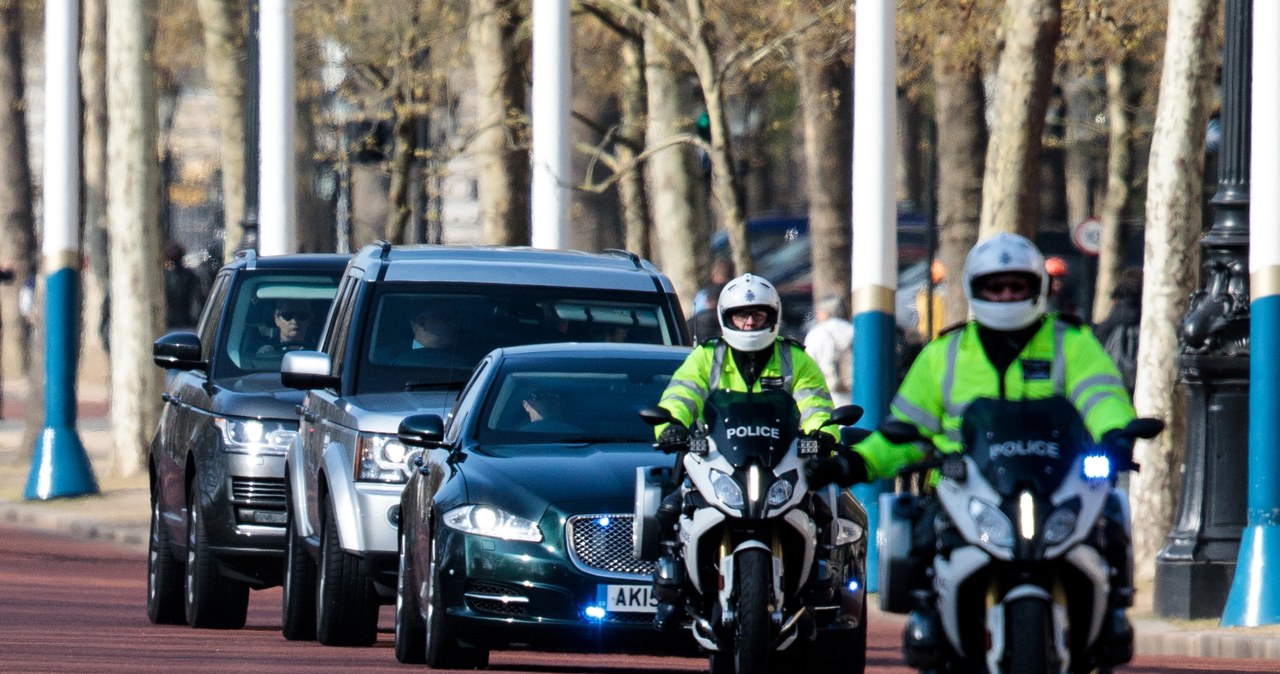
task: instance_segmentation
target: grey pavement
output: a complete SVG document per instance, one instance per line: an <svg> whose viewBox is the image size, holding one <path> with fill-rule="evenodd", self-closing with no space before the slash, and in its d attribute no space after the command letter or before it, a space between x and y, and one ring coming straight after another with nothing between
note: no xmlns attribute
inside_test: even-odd
<svg viewBox="0 0 1280 674"><path fill-rule="evenodd" d="M22 380L5 379L4 402L0 423L0 523L102 541L144 553L147 549L149 502L146 471L139 470L124 478L109 473L112 438L106 413L106 386L100 382L82 381L78 386L80 416L77 429L91 462L101 493L97 495L39 501L25 501L24 492L29 474L31 448L23 446L24 424L21 417L25 388ZM1139 587L1136 605L1131 614L1136 630L1136 650L1139 655L1276 660L1280 672L1280 626L1245 628L1219 627L1214 620L1182 621L1161 619L1151 611L1151 586ZM901 624L903 616L879 612L873 597L869 619Z"/></svg>

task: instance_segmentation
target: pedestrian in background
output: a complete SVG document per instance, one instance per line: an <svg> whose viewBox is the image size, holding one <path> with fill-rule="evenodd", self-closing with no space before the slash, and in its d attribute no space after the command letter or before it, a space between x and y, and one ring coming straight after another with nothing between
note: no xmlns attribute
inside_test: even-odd
<svg viewBox="0 0 1280 674"><path fill-rule="evenodd" d="M697 291L693 299L692 311L696 314L710 306L714 306L724 285L733 277L733 266L731 260L725 257L717 257L712 261L709 283Z"/></svg>
<svg viewBox="0 0 1280 674"><path fill-rule="evenodd" d="M1134 267L1123 270L1111 295L1113 306L1106 318L1095 327L1094 334L1116 364L1131 396L1136 383L1137 351L1142 309L1141 304L1143 276L1141 268Z"/></svg>
<svg viewBox="0 0 1280 674"><path fill-rule="evenodd" d="M845 302L838 295L827 295L814 305L815 323L805 336L804 342L805 350L820 367L828 386L835 407L851 404L853 326L848 319Z"/></svg>
<svg viewBox="0 0 1280 674"><path fill-rule="evenodd" d="M184 329L194 329L198 321L202 300L201 284L197 275L183 264L184 248L180 243L170 240L163 247L163 277L166 306L165 311L165 326L167 330Z"/></svg>
<svg viewBox="0 0 1280 674"><path fill-rule="evenodd" d="M689 320L688 324L695 344L699 344L711 339L721 336L720 318L717 313L719 296L724 287L724 283L712 283L704 289L709 293L704 302L704 308L696 312Z"/></svg>

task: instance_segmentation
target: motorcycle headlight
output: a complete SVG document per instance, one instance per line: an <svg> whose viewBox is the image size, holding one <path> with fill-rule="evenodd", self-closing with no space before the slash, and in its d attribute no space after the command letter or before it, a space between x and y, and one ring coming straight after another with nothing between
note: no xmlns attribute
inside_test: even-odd
<svg viewBox="0 0 1280 674"><path fill-rule="evenodd" d="M717 470L710 470L710 480L716 496L725 506L732 508L741 508L744 503L742 487L729 475Z"/></svg>
<svg viewBox="0 0 1280 674"><path fill-rule="evenodd" d="M465 505L453 509L445 514L444 519L446 526L465 533L515 541L523 541L536 543L542 541L542 534L537 524L527 519L512 514L500 509L483 505Z"/></svg>
<svg viewBox="0 0 1280 674"><path fill-rule="evenodd" d="M214 424L222 434L225 450L232 451L284 455L297 434L296 424L282 421L224 417L215 417Z"/></svg>
<svg viewBox="0 0 1280 674"><path fill-rule="evenodd" d="M984 542L1001 547L1011 547L1014 540L1013 526L1007 517L996 507L976 499L972 499L969 504L969 512L972 517L980 539Z"/></svg>
<svg viewBox="0 0 1280 674"><path fill-rule="evenodd" d="M839 546L847 544L855 543L861 539L864 534L863 527L852 521L845 519L836 519L835 546Z"/></svg>
<svg viewBox="0 0 1280 674"><path fill-rule="evenodd" d="M792 482L784 478L780 478L773 483L770 488L767 495L767 504L772 507L781 506L790 500L794 491L794 486Z"/></svg>
<svg viewBox="0 0 1280 674"><path fill-rule="evenodd" d="M410 467L413 459L421 452L417 449L410 449L400 443L396 436L387 434L360 433L357 442L357 480L390 483L406 483L411 472Z"/></svg>
<svg viewBox="0 0 1280 674"><path fill-rule="evenodd" d="M1063 507L1055 510L1046 520L1044 526L1044 541L1053 546L1067 539L1076 528L1077 514L1072 508Z"/></svg>

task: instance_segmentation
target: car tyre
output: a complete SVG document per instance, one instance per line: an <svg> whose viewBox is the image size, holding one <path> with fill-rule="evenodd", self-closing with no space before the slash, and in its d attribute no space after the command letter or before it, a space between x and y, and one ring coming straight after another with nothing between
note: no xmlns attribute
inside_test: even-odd
<svg viewBox="0 0 1280 674"><path fill-rule="evenodd" d="M361 567L361 560L343 550L340 544L336 514L332 501L326 499L320 546L320 560L316 590L316 638L322 645L339 646L369 646L376 642L379 603L371 584Z"/></svg>
<svg viewBox="0 0 1280 674"><path fill-rule="evenodd" d="M282 633L285 639L293 641L312 640L316 638L316 564L305 549L297 529L296 520L291 508L287 512L285 563L282 598Z"/></svg>
<svg viewBox="0 0 1280 674"><path fill-rule="evenodd" d="M185 624L186 618L184 609L183 588L184 576L181 560L174 555L170 539L170 534L161 517L158 495L153 489L151 501L151 514L148 561L147 612L150 622L154 624Z"/></svg>
<svg viewBox="0 0 1280 674"><path fill-rule="evenodd" d="M246 621L249 587L245 583L223 577L209 548L204 515L198 501L197 488L193 482L188 494L188 537L185 582L185 611L187 623L196 628L229 629L238 629L243 627Z"/></svg>
<svg viewBox="0 0 1280 674"><path fill-rule="evenodd" d="M400 663L409 664L422 664L426 662L425 647L425 627L421 618L418 597L417 583L413 576L411 560L408 550L408 542L401 531L399 547L399 558L397 580L397 595L395 607L395 656Z"/></svg>
<svg viewBox="0 0 1280 674"><path fill-rule="evenodd" d="M428 566L427 607L425 626L425 661L428 667L434 669L483 669L487 667L489 658L489 650L463 647L449 634L445 621L445 610L438 580L436 553L433 542L430 562Z"/></svg>

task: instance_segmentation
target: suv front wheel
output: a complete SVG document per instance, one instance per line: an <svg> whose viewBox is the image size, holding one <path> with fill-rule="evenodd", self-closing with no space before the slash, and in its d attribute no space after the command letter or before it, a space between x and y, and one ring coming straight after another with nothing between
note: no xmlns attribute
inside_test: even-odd
<svg viewBox="0 0 1280 674"><path fill-rule="evenodd" d="M288 640L310 640L316 637L316 612L315 608L316 590L316 564L303 547L296 526L296 519L290 507L287 514L285 563L282 599L282 634Z"/></svg>
<svg viewBox="0 0 1280 674"><path fill-rule="evenodd" d="M361 559L342 550L340 543L335 511L332 501L326 498L320 545L320 560L316 594L316 638L322 645L369 646L376 642L379 602L370 582L361 568Z"/></svg>
<svg viewBox="0 0 1280 674"><path fill-rule="evenodd" d="M205 520L198 501L196 481L188 488L188 533L185 587L185 610L187 621L193 628L238 629L243 627L246 621L249 587L245 583L223 577L209 549Z"/></svg>

